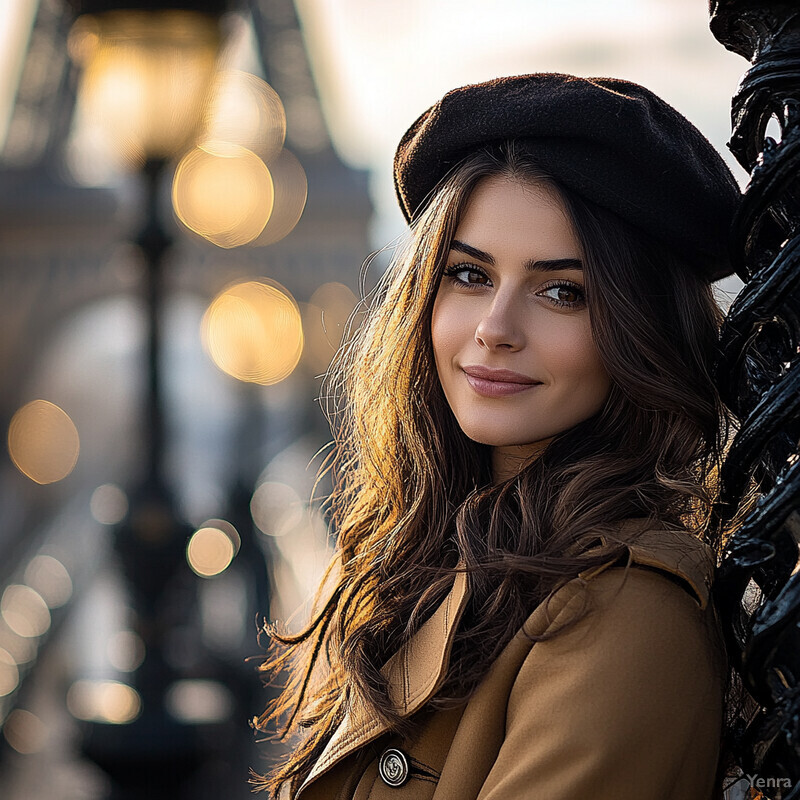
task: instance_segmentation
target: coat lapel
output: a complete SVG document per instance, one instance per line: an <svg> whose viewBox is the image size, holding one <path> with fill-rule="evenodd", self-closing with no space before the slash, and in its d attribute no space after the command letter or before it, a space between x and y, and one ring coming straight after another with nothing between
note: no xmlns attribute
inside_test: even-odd
<svg viewBox="0 0 800 800"><path fill-rule="evenodd" d="M433 614L406 643L386 662L381 671L387 679L390 700L395 710L403 716L409 716L422 707L438 688L446 676L455 633L469 596L467 573L459 572L450 591ZM387 729L386 725L366 708L367 707L355 697L341 722L301 787L300 793L313 781L354 751L383 734Z"/></svg>
<svg viewBox="0 0 800 800"><path fill-rule="evenodd" d="M387 679L390 700L395 710L403 716L410 716L430 699L446 676L455 633L470 594L466 572L459 572L450 591L430 618L380 669ZM648 520L632 519L619 525L619 538L625 538L626 533L640 532L640 537L629 545L632 561L668 570L687 581L697 594L702 608L707 603L714 563L709 547L685 531L662 529L648 530ZM355 697L344 717L301 787L298 794L351 753L386 732L387 726ZM611 566L611 561L580 575L586 578ZM615 541L617 537L600 536L602 549ZM698 549L687 548L688 539L693 539Z"/></svg>

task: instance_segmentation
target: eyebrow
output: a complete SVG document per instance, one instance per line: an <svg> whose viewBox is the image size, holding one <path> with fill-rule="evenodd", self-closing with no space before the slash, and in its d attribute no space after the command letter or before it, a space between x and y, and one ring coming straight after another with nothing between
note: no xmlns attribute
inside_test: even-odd
<svg viewBox="0 0 800 800"><path fill-rule="evenodd" d="M583 270L583 263L577 258L562 258L564 259L526 260L523 265L526 271L553 271L573 269ZM495 265L495 259L491 254L457 240L452 240L450 249L463 253L490 265Z"/></svg>

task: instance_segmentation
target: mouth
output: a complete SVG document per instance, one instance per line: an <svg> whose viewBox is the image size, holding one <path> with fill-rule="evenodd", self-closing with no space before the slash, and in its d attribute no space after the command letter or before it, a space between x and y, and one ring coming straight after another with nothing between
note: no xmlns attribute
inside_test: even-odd
<svg viewBox="0 0 800 800"><path fill-rule="evenodd" d="M491 370L484 368L468 367L463 369L467 381L474 391L482 396L493 397L503 397L528 391L543 384L523 375L505 370Z"/></svg>

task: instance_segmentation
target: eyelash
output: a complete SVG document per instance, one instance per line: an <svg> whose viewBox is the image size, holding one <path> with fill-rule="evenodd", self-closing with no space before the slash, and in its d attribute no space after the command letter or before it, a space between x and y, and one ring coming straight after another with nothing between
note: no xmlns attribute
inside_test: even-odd
<svg viewBox="0 0 800 800"><path fill-rule="evenodd" d="M576 283L562 279L552 281L541 287L538 293L554 288L565 287L575 292L581 299L574 301L564 301L551 297L545 298L559 308L576 308L584 305L586 301L583 287ZM459 264L445 268L443 274L455 285L472 291L486 284L464 282L455 276L462 272L470 272L480 275L488 281L489 278L485 271L476 265L466 264Z"/></svg>

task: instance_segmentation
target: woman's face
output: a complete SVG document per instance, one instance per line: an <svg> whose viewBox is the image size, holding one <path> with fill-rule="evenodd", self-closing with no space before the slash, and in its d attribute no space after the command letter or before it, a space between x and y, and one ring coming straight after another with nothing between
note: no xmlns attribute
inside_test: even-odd
<svg viewBox="0 0 800 800"><path fill-rule="evenodd" d="M464 433L472 440L493 446L495 473L508 471L510 462L538 453L553 437L600 411L609 392L610 382L593 341L584 291L580 249L561 201L554 190L543 184L493 175L481 180L473 191L455 235L434 304L432 316L432 342L438 375L448 402Z"/></svg>

